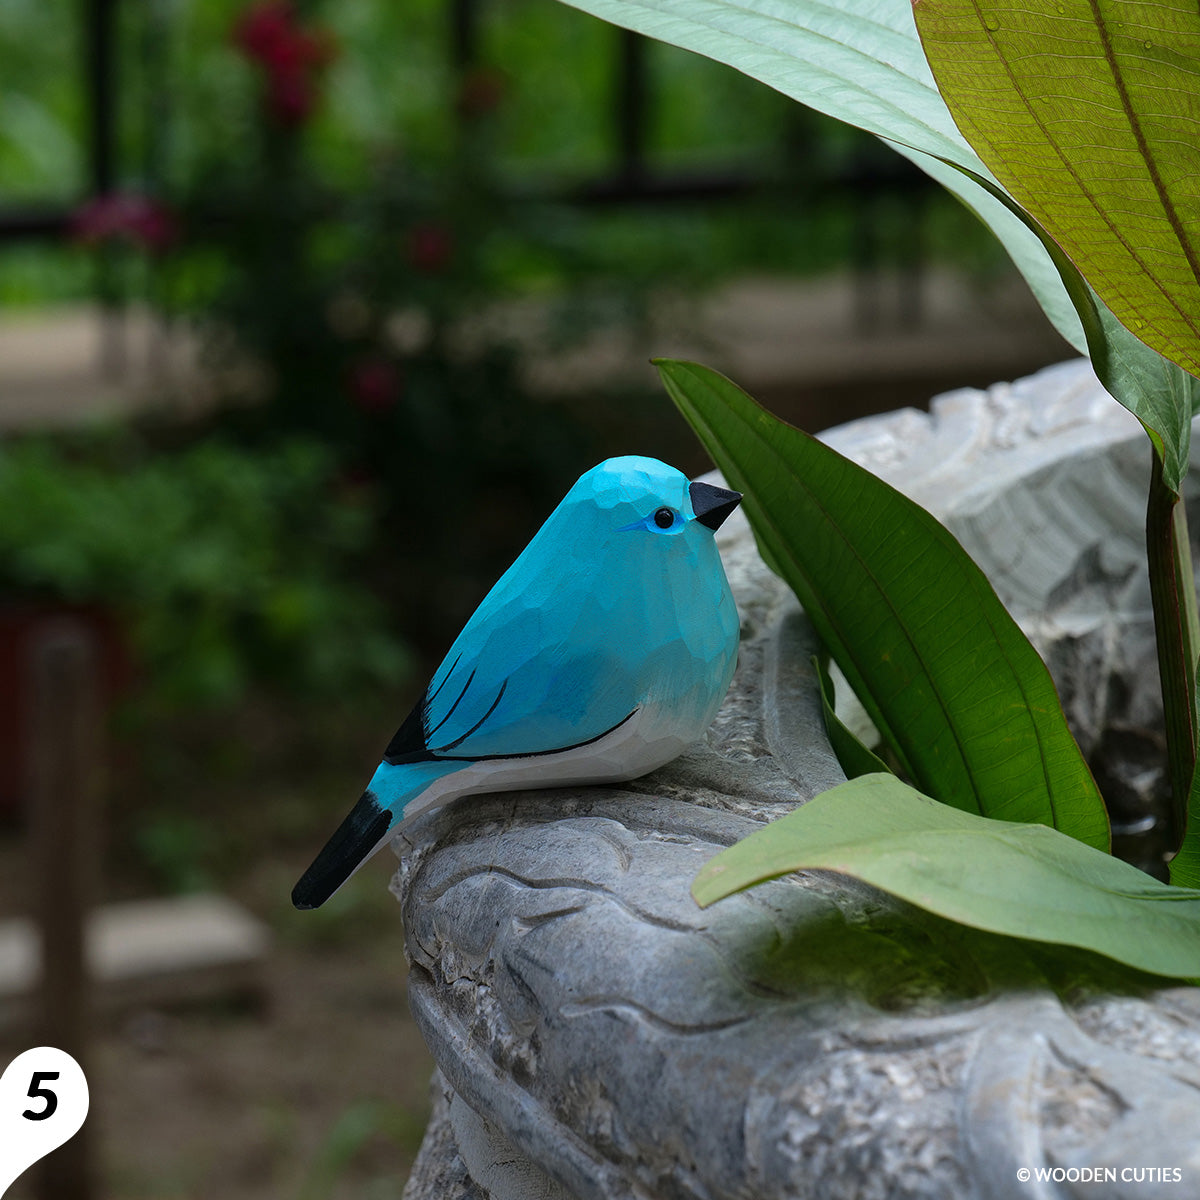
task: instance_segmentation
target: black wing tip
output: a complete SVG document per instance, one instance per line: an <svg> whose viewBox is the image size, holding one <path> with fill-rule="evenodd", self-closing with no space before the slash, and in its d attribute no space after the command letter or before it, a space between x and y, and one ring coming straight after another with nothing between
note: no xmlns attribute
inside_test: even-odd
<svg viewBox="0 0 1200 1200"><path fill-rule="evenodd" d="M394 765L404 762L417 761L428 757L425 728L425 712L428 701L428 688L426 688L387 746L382 757L384 762Z"/></svg>
<svg viewBox="0 0 1200 1200"><path fill-rule="evenodd" d="M296 910L307 911L319 907L335 893L387 834L392 822L392 814L381 806L374 792L366 790L352 811L343 821L292 890L291 901Z"/></svg>

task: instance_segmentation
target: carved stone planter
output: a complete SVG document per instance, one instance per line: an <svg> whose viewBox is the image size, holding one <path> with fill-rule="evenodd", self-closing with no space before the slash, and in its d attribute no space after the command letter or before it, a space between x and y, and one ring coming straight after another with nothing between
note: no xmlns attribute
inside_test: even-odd
<svg viewBox="0 0 1200 1200"><path fill-rule="evenodd" d="M1200 1188L1200 994L1078 952L970 932L830 872L792 876L699 911L687 892L697 868L716 851L842 779L825 737L809 661L815 639L788 590L763 567L744 522L733 518L719 537L744 624L738 675L706 742L654 775L623 786L469 799L427 816L396 841L413 1010L439 1065L436 1114L405 1196L410 1200L618 1200L730 1200L1042 1197L1178 1197ZM832 430L827 440L932 508L960 536L1049 659L1085 750L1100 749L1115 728L1155 728L1157 701L1140 528L1149 453L1137 424L1102 392L1085 363L1068 363L1015 384L940 397L931 415L906 411Z"/></svg>

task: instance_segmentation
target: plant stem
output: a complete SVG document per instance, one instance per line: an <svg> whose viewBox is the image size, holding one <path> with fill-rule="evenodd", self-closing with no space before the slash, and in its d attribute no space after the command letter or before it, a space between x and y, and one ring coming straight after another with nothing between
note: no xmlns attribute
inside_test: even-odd
<svg viewBox="0 0 1200 1200"><path fill-rule="evenodd" d="M1195 767L1197 740L1196 672L1200 627L1185 508L1178 494L1163 481L1163 460L1155 448L1147 508L1146 533L1151 593L1160 671L1172 801L1169 844L1173 850L1180 845L1186 828L1188 799Z"/></svg>

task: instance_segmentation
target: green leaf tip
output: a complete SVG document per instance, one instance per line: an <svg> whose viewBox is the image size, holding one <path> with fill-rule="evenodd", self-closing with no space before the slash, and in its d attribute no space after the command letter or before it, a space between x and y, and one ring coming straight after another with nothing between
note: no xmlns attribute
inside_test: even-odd
<svg viewBox="0 0 1200 1200"><path fill-rule="evenodd" d="M716 855L698 873L691 890L701 908L754 885L800 870L823 869L850 875L941 917L988 932L1090 950L1149 973L1184 979L1200 977L1200 891L1164 885L1132 866L1043 825L1023 825L986 818L938 803L889 774L874 774L841 784Z"/></svg>

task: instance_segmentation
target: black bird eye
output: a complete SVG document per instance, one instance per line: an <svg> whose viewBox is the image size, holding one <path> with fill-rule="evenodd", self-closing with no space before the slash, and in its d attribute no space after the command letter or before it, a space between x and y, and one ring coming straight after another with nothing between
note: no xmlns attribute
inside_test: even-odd
<svg viewBox="0 0 1200 1200"><path fill-rule="evenodd" d="M662 529L669 529L674 523L676 513L668 507L664 507L657 510L654 514L654 521L657 526Z"/></svg>

